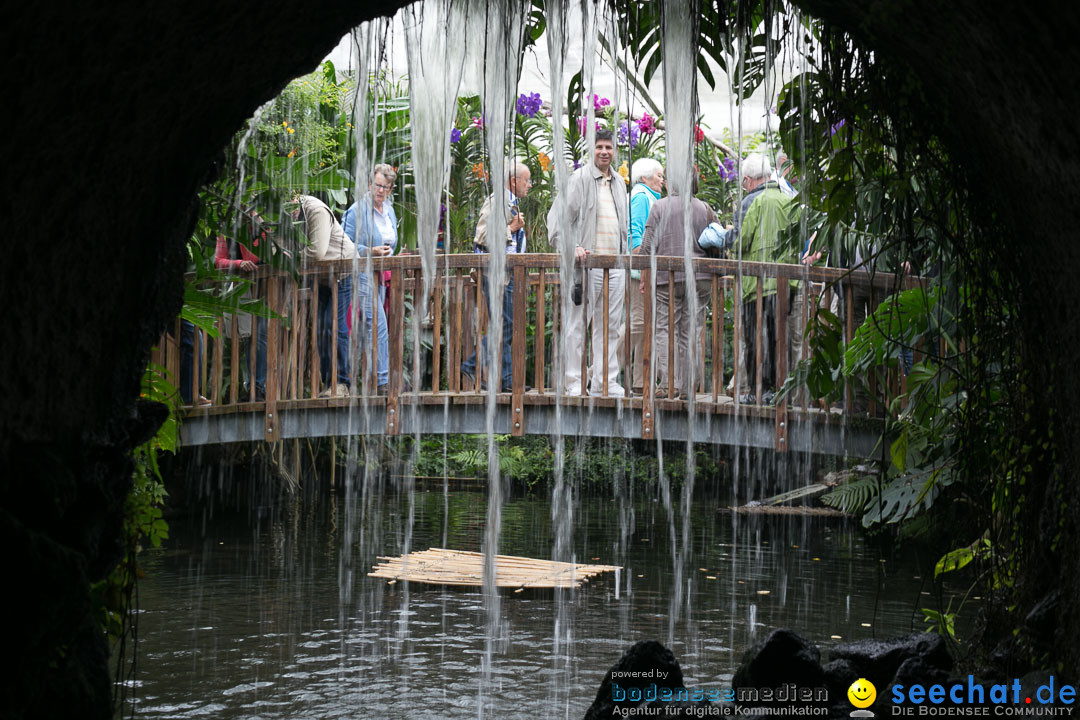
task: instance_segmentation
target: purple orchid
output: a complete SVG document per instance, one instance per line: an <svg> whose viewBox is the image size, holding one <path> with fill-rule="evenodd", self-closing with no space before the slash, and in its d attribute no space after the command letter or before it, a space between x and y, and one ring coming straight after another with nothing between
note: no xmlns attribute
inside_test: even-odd
<svg viewBox="0 0 1080 720"><path fill-rule="evenodd" d="M540 110L542 105L542 101L539 93L534 93L528 94L522 93L517 100L516 107L518 113L526 117L533 118Z"/></svg>
<svg viewBox="0 0 1080 720"><path fill-rule="evenodd" d="M722 180L727 181L734 181L738 179L738 172L736 163L734 159L729 157L724 159L719 166L718 170Z"/></svg>

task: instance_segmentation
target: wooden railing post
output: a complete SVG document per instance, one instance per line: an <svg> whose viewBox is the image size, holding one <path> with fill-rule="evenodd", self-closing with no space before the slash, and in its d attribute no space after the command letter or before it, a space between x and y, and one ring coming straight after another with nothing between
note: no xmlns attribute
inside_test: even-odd
<svg viewBox="0 0 1080 720"><path fill-rule="evenodd" d="M256 398L255 380L256 374L257 325L259 319L253 314L248 314L250 332L249 339L249 351L247 360L248 380L248 391L245 402L255 402ZM269 280L255 280L254 285L256 297L268 298Z"/></svg>
<svg viewBox="0 0 1080 720"><path fill-rule="evenodd" d="M279 350L280 326L281 322L280 317L267 318L267 331L265 395L265 441L274 443L280 439L277 405L280 382L281 359ZM281 300L281 276L272 276L263 283L267 290L267 306L276 314L280 314ZM252 316L252 332L249 351L253 358L258 355L258 318ZM251 375L251 388L256 386L256 375Z"/></svg>
<svg viewBox="0 0 1080 720"><path fill-rule="evenodd" d="M663 329L667 342L666 347L667 351L666 392L667 399L671 400L676 398L676 388L675 377L677 372L676 359L676 345L678 341L675 331L674 300L674 272L670 270L667 273L667 301L666 305L667 319L667 327ZM693 346L692 343L688 343L690 350Z"/></svg>
<svg viewBox="0 0 1080 720"><path fill-rule="evenodd" d="M310 334L309 343L310 388L311 392L310 398L318 398L320 392L321 370L318 348L318 313L319 295L318 276L314 274L315 281L310 288L309 317L309 330Z"/></svg>
<svg viewBox="0 0 1080 720"><path fill-rule="evenodd" d="M641 276L643 311L643 356L642 360L643 376L642 399L642 439L650 439L654 438L654 425L655 421L653 399L655 380L652 362L653 328L653 315L652 311L653 295L652 270L647 267L642 269Z"/></svg>
<svg viewBox="0 0 1080 720"><path fill-rule="evenodd" d="M339 292L338 277L336 269L330 273L329 281L330 286L331 337L329 345L330 367L330 377L328 383L331 398L336 397L336 389L338 382L338 344L339 322L338 316L339 300Z"/></svg>
<svg viewBox="0 0 1080 720"><path fill-rule="evenodd" d="M441 358L442 344L441 336L442 328L442 306L443 284L442 279L437 277L434 283L432 306L432 395L438 395L440 391Z"/></svg>
<svg viewBox="0 0 1080 720"><path fill-rule="evenodd" d="M601 393L602 397L608 397L608 381L609 369L608 365L610 314L609 291L609 269L605 267L602 271L603 323L602 333L602 359L601 366L603 374L601 385Z"/></svg>
<svg viewBox="0 0 1080 720"><path fill-rule="evenodd" d="M775 331L776 337L774 350L775 368L775 380L778 384L787 376L788 368L788 347L787 336L790 293L790 285L786 277L777 277ZM775 411L775 440L774 449L779 452L787 451L788 442L787 399L783 398L777 405Z"/></svg>
<svg viewBox="0 0 1080 720"><path fill-rule="evenodd" d="M220 316L215 323L219 334L214 341L214 346L211 377L212 377L212 385L210 399L215 406L220 405L222 400L221 389L223 378L223 345L225 337L224 330L224 319Z"/></svg>
<svg viewBox="0 0 1080 720"><path fill-rule="evenodd" d="M844 332L844 351L854 338L854 305L853 288L850 281L846 281L843 287L843 298L845 311ZM853 386L850 378L845 377L844 386L844 415L850 417L854 407Z"/></svg>
<svg viewBox="0 0 1080 720"><path fill-rule="evenodd" d="M389 370L389 384L386 405L386 435L400 435L400 423L399 400L403 385L403 377L404 299L403 272L399 267L391 270L390 303L391 316L388 320Z"/></svg>
<svg viewBox="0 0 1080 720"><path fill-rule="evenodd" d="M536 319L534 345L534 391L540 394L544 394L545 384L544 359L546 354L545 349L546 317L546 280L547 268L541 267L536 294Z"/></svg>
<svg viewBox="0 0 1080 720"><path fill-rule="evenodd" d="M513 314L512 363L511 432L512 436L523 436L525 431L524 400L526 356L525 349L527 282L526 268L522 265L518 265L513 268Z"/></svg>
<svg viewBox="0 0 1080 720"><path fill-rule="evenodd" d="M755 384L753 391L757 403L762 404L763 388L763 354L764 346L767 335L765 331L763 312L763 277L758 276L756 287L755 314L756 320L753 339L755 351L754 361L755 365Z"/></svg>
<svg viewBox="0 0 1080 720"><path fill-rule="evenodd" d="M449 290L452 307L449 313L450 317L450 329L448 355L448 391L452 394L460 393L461 381L460 367L463 360L463 324L464 284L460 274L451 274Z"/></svg>
<svg viewBox="0 0 1080 720"><path fill-rule="evenodd" d="M714 274L711 278L712 324L712 371L711 375L712 391L712 401L715 405L718 401L719 389L723 381L723 360L724 296L720 284L720 277Z"/></svg>
<svg viewBox="0 0 1080 720"><path fill-rule="evenodd" d="M229 403L235 405L240 401L239 394L239 372L240 358L239 351L240 347L239 338L239 323L237 313L232 313L229 320L231 332L230 337L230 369L229 392Z"/></svg>
<svg viewBox="0 0 1080 720"><path fill-rule="evenodd" d="M733 398L737 405L739 402L739 393L746 371L742 349L744 343L745 329L743 325L743 315L742 278L740 274L736 278L732 293L733 308Z"/></svg>
<svg viewBox="0 0 1080 720"><path fill-rule="evenodd" d="M633 314L632 281L631 277L632 267L632 254L628 253L620 256L624 279L623 328L623 355L621 359L623 366L623 386L626 398L630 398L634 387L632 342Z"/></svg>

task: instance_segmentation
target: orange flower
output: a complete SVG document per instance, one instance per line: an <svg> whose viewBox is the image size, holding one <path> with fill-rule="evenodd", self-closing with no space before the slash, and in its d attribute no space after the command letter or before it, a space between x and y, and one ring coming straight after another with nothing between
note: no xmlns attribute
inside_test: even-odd
<svg viewBox="0 0 1080 720"><path fill-rule="evenodd" d="M481 180L486 180L487 176L482 162L479 162L472 165L472 171L475 177Z"/></svg>
<svg viewBox="0 0 1080 720"><path fill-rule="evenodd" d="M552 162L550 158L546 153L540 152L537 157L540 165L541 169L545 172L549 171L552 165Z"/></svg>

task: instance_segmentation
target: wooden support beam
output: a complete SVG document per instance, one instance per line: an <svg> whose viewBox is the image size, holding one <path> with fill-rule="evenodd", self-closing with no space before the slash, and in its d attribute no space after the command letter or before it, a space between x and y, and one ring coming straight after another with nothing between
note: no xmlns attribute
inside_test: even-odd
<svg viewBox="0 0 1080 720"><path fill-rule="evenodd" d="M513 335L511 343L512 361L511 434L515 436L523 436L525 432L524 397L526 360L525 343L527 284L526 268L522 266L513 267Z"/></svg>
<svg viewBox="0 0 1080 720"><path fill-rule="evenodd" d="M389 384L386 405L386 435L400 435L399 399L403 386L403 377L404 305L403 271L399 269L391 270L390 303L391 316L388 320L389 368Z"/></svg>
<svg viewBox="0 0 1080 720"><path fill-rule="evenodd" d="M775 332L776 338L774 351L776 383L781 383L788 373L788 315L790 303L790 284L785 280L780 280L777 287L776 302ZM788 449L788 403L786 397L777 404L775 412L775 451L785 453Z"/></svg>
<svg viewBox="0 0 1080 720"><path fill-rule="evenodd" d="M653 401L655 378L652 362L653 332L653 294L652 271L647 267L641 270L641 276L643 311L643 356L642 360L643 374L642 419L642 439L652 439L654 435L655 412Z"/></svg>
<svg viewBox="0 0 1080 720"><path fill-rule="evenodd" d="M269 317L267 328L265 404L265 441L276 442L280 436L277 406L281 373L281 354L278 349L281 336L281 323L280 314L283 277L279 276L264 281L267 291L267 303L272 312L280 317ZM249 354L254 358L258 353L258 319L253 316L251 340L249 344ZM254 373L250 383L253 392L256 384Z"/></svg>

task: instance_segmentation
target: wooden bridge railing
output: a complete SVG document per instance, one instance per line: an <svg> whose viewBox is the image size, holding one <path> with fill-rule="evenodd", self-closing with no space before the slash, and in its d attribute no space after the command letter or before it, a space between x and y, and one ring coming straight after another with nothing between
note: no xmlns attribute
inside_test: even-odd
<svg viewBox="0 0 1080 720"><path fill-rule="evenodd" d="M329 404L386 404L386 434L400 433L400 414L403 403L484 402L485 393L461 374L462 361L476 351L478 387L484 358L479 342L487 327L487 303L479 282L488 265L488 255L438 255L436 279L430 283L426 317L418 318L424 286L419 255L404 255L370 260L375 276L389 270L387 326L389 351L389 381L382 397L376 378L375 337L361 342L365 325L361 314L349 337L352 398L322 397L318 344L319 283L329 287L331 308L337 307L337 279L353 273L352 262L324 263L303 269L298 283L289 274L260 267L254 275L253 291L277 314L266 322L266 399L255 391L260 322L250 318L250 350L242 358L239 315L218 320L219 338L195 329L191 398L208 397L209 407L195 402L190 413L264 412L266 439L275 440L279 411ZM801 393L772 407L737 402L738 378L728 390L728 379L742 377L740 341L745 332L741 315L743 278L800 279L804 294L802 328L815 305L830 306L838 279L841 283L845 341L854 337L853 292L859 286L877 302L897 288L897 278L890 274L850 273L846 270L713 259L693 259L695 272L708 274L711 288L696 342L694 401L701 411L745 413L776 417L776 449L786 449L788 417L792 409L812 415L813 401ZM557 396L556 359L563 351L559 256L551 254L508 255L505 274L513 280L512 388L497 400L511 405L512 435L525 433L526 406L584 402L579 397ZM671 400L677 342L672 331L674 312L668 312L669 328L654 327L652 274L685 270L682 257L637 257L592 255L586 267L602 270L605 290L613 271L641 270L644 311L644 383L640 397L610 398L607 383L588 401L601 406L621 403L641 412L641 438L653 438L655 410L684 408L688 400ZM788 293L778 292L774 356L778 382L788 375ZM161 339L154 358L176 377L180 379L182 325L178 319L175 328ZM620 357L621 373L630 373L630 285L627 281L623 318L609 317L607 302L599 319L606 326L623 321L625 340ZM667 375L654 384L653 341L658 333L669 333ZM762 398L763 343L755 343L756 398ZM581 391L585 395L591 333L585 331ZM763 301L762 282L758 282L754 299L757 327L762 327ZM331 340L331 388L338 376L336 340ZM337 337L337 312L333 313L332 339ZM850 387L845 398L845 409L853 407ZM243 368L249 378L246 389L239 379ZM906 288L919 281L907 277L901 284ZM492 382L499 382L498 372L486 372ZM666 399L655 398L656 389L665 389ZM369 293L374 309L380 293ZM622 385L629 390L633 384L629 377ZM353 301L359 296L354 278Z"/></svg>

